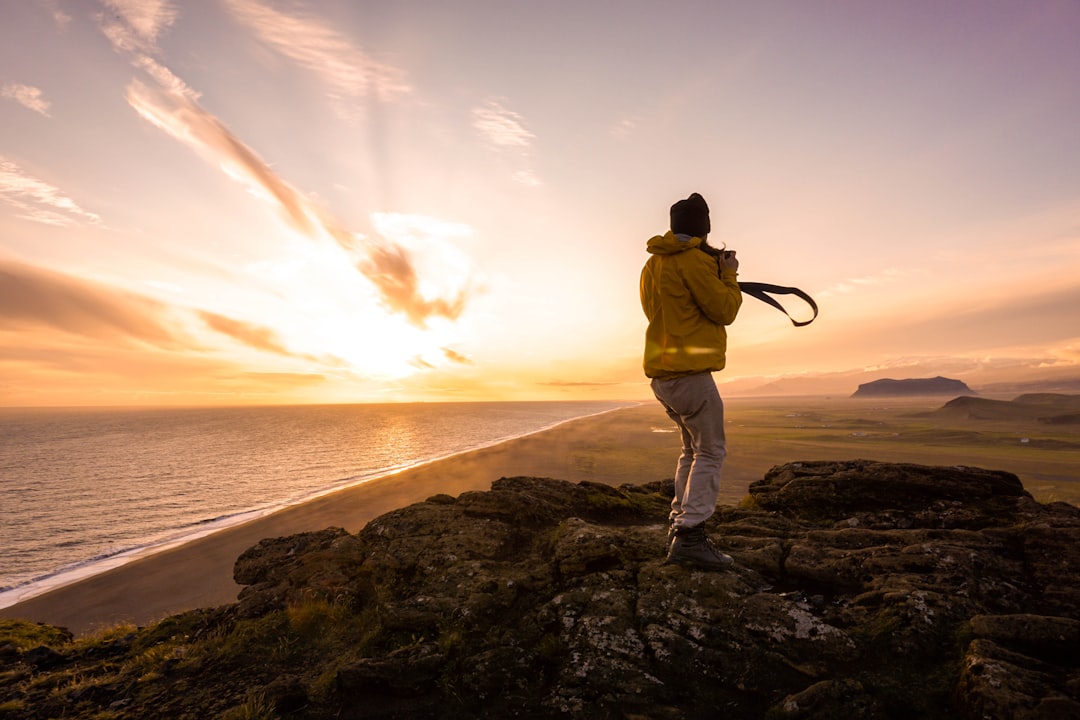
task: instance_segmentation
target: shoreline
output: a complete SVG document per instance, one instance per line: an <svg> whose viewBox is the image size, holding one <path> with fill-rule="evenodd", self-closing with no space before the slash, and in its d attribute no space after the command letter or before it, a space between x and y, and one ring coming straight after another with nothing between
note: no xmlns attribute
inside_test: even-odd
<svg viewBox="0 0 1080 720"><path fill-rule="evenodd" d="M239 555L263 539L339 527L353 534L379 515L439 494L457 496L466 491L485 491L500 477L527 476L618 485L658 481L672 478L681 441L675 427L657 403L643 403L567 420L554 427L414 467L328 494L158 553L0 609L0 618L18 618L61 626L80 634L124 622L145 625L181 611L231 604L241 588L232 581L232 568ZM866 458L877 461L940 466L964 465L1014 472L1039 502L1064 501L1079 505L1080 487L1076 473L1075 429L1056 432L1069 448L1033 451L1030 446L999 441L1020 432L1046 432L1034 422L940 421L912 420L911 409L937 410L937 402L878 403L855 400L803 399L802 403L734 398L727 405L728 448L717 505L736 506L745 499L750 484L763 478L771 468L790 462ZM890 430L917 430L910 441L897 442L892 431L883 439L862 431L878 423ZM962 439L925 442L926 424L933 430L960 430Z"/></svg>
<svg viewBox="0 0 1080 720"><path fill-rule="evenodd" d="M0 609L0 618L19 618L66 627L77 635L126 622L142 626L181 611L233 603L240 588L232 579L232 567L238 555L262 539L339 526L354 534L374 517L441 493L455 495L474 490L487 490L497 478L519 475L549 477L576 482L587 480L612 484L647 482L669 476L674 459L672 436L652 431L650 425L669 423L658 407L640 403L573 418L533 432L402 469L343 488L335 488L317 496L185 542L128 559L122 564L27 597ZM648 459L641 461L642 450Z"/></svg>
<svg viewBox="0 0 1080 720"><path fill-rule="evenodd" d="M260 508L254 508L211 520L196 526L178 529L170 535L107 555L88 559L56 570L33 579L0 591L0 611L48 593L113 570L216 534L313 501L325 496L347 491L377 480L393 477L427 465L440 462L554 429L564 424L638 406L641 402L626 401L624 405L554 422L531 431L499 438L464 449L433 457L340 480L337 484Z"/></svg>

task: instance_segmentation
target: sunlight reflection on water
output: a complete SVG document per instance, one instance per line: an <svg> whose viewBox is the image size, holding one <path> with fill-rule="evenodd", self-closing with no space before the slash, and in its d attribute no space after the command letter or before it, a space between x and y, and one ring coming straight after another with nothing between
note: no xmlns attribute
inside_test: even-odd
<svg viewBox="0 0 1080 720"><path fill-rule="evenodd" d="M566 420L613 409L628 403L606 402L462 403L151 410L0 409L0 533L0 591L131 549L196 532L211 522L300 501L312 495L426 461L540 430Z"/></svg>

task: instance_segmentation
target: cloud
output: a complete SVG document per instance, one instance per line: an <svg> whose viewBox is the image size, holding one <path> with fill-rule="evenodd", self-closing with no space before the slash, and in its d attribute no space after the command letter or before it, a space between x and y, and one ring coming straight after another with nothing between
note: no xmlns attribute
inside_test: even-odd
<svg viewBox="0 0 1080 720"><path fill-rule="evenodd" d="M529 187L537 187L543 184L542 182L536 174L530 170L522 170L514 173L513 176L514 181Z"/></svg>
<svg viewBox="0 0 1080 720"><path fill-rule="evenodd" d="M1047 290L1035 289L1025 296L988 298L985 306L958 313L943 313L936 317L912 325L909 331L898 325L898 335L902 338L912 337L916 333L938 342L940 346L969 350L993 349L1010 346L1055 344L1064 341L1071 341L1080 327L1080 283L1069 287Z"/></svg>
<svg viewBox="0 0 1080 720"><path fill-rule="evenodd" d="M64 32L71 21L72 17L60 9L56 0L42 0L42 3L52 17L58 31Z"/></svg>
<svg viewBox="0 0 1080 720"><path fill-rule="evenodd" d="M106 0L116 15L100 18L101 28L117 51L128 55L134 66L145 71L156 83L156 90L135 79L127 86L127 101L141 117L190 148L238 182L246 186L251 193L279 209L290 226L312 240L325 233L353 258L354 265L376 287L385 308L405 315L411 323L423 327L430 316L456 318L464 308L469 292L466 287L437 298L427 297L409 251L384 239L359 236L276 174L262 158L198 103L199 95L154 57L156 37L176 20L176 10L167 2L140 3L136 0ZM396 70L372 60L329 27L309 18L288 15L253 0L226 0L234 14L253 28L262 40L318 75L331 89L331 96L340 100L354 100L370 92L385 96L409 92Z"/></svg>
<svg viewBox="0 0 1080 720"><path fill-rule="evenodd" d="M45 99L41 90L36 87L15 83L6 83L0 90L0 96L14 100L25 107L46 117L50 117L49 110L51 104Z"/></svg>
<svg viewBox="0 0 1080 720"><path fill-rule="evenodd" d="M624 119L618 123L610 130L610 134L615 138L620 140L624 140L630 137L637 128L637 124L634 120Z"/></svg>
<svg viewBox="0 0 1080 720"><path fill-rule="evenodd" d="M467 286L442 297L428 298L422 290L419 274L408 250L390 242L358 237L329 212L315 204L275 173L259 156L188 95L180 92L154 92L136 80L128 86L127 101L141 116L171 136L200 153L206 160L220 167L231 177L247 186L252 193L279 208L290 225L312 239L321 232L332 238L349 254L366 253L354 265L377 289L385 306L392 311L404 314L412 324L423 327L429 317L458 318L471 292Z"/></svg>
<svg viewBox="0 0 1080 720"><path fill-rule="evenodd" d="M197 314L211 329L228 336L244 344L259 350L287 356L294 355L283 344L275 331L268 327L238 320L208 311L201 311Z"/></svg>
<svg viewBox="0 0 1080 720"><path fill-rule="evenodd" d="M354 113L355 101L371 95L386 99L411 93L413 89L405 82L402 70L375 60L354 45L345 37L318 19L285 13L256 0L226 0L226 5L236 18L248 26L262 42L303 68L315 74L326 88L329 96L342 116L351 117Z"/></svg>
<svg viewBox="0 0 1080 720"><path fill-rule="evenodd" d="M580 381L573 381L551 380L552 381L540 382L538 384L543 386L572 388L579 387L603 387L623 385L628 383L624 381L594 382ZM636 379L634 383L640 383Z"/></svg>
<svg viewBox="0 0 1080 720"><path fill-rule="evenodd" d="M350 365L345 359L331 355L318 356L306 353L297 353L289 350L276 331L266 326L229 317L209 311L197 311L198 317L211 329L256 350L293 358L297 358L335 368L346 368Z"/></svg>
<svg viewBox="0 0 1080 720"><path fill-rule="evenodd" d="M197 151L207 160L218 165L231 177L245 184L254 194L277 204L293 227L308 235L312 234L315 222L312 211L306 198L280 178L253 150L238 139L214 116L206 111L187 94L173 92L155 93L138 81L134 81L128 86L127 100L139 115L174 138Z"/></svg>
<svg viewBox="0 0 1080 720"><path fill-rule="evenodd" d="M254 371L221 357L204 353L164 352L140 344L109 342L89 343L78 339L14 332L6 336L0 328L0 403L8 405L222 405L261 402L282 403L291 391L314 388L326 382L327 376L319 373ZM296 401L305 401L310 395L295 396Z"/></svg>
<svg viewBox="0 0 1080 720"><path fill-rule="evenodd" d="M172 92L197 100L200 95L155 58L157 51L156 40L161 33L175 22L178 13L168 2L158 1L143 3L139 0L103 0L114 12L100 15L98 19L101 30L116 52L128 57L133 66L144 71L162 87Z"/></svg>
<svg viewBox="0 0 1080 720"><path fill-rule="evenodd" d="M409 364L412 366L422 370L431 370L436 369L434 365L428 361L424 360L422 356L415 356L409 360Z"/></svg>
<svg viewBox="0 0 1080 720"><path fill-rule="evenodd" d="M842 280L816 294L822 298L850 294L861 288L875 286L880 286L893 283L910 274L902 270L895 268L888 268L873 275Z"/></svg>
<svg viewBox="0 0 1080 720"><path fill-rule="evenodd" d="M177 8L168 0L102 0L102 4L113 13L112 17L123 21L147 47L154 47L159 35L174 23L178 15Z"/></svg>
<svg viewBox="0 0 1080 720"><path fill-rule="evenodd" d="M526 128L524 118L519 114L504 107L501 100L493 98L472 110L472 125L488 143L498 150L515 151L524 156L528 156L535 135ZM514 182L530 187L537 187L543 184L541 179L530 169L520 169L512 173L511 177Z"/></svg>
<svg viewBox="0 0 1080 720"><path fill-rule="evenodd" d="M729 358L729 371L735 374L787 371L795 367L835 367L841 361L848 366L877 366L908 357L943 356L987 357L1022 356L1059 357L1057 349L1075 343L1080 321L1080 283L1061 289L1026 288L1024 293L991 291L961 298L962 305L957 305L957 298L941 298L929 312L915 313L903 302L876 315L849 322L820 321L809 327L791 332L784 338L757 342L745 336L736 355Z"/></svg>
<svg viewBox="0 0 1080 720"><path fill-rule="evenodd" d="M100 225L102 220L98 215L84 210L73 200L65 195L57 188L22 171L17 164L0 156L0 201L14 207L20 211L20 217L39 223L67 227L83 224Z"/></svg>
<svg viewBox="0 0 1080 720"><path fill-rule="evenodd" d="M53 329L82 336L110 340L134 340L168 348L180 346L182 338L169 326L167 306L145 297L112 289L65 275L7 261L0 261L0 328L35 329Z"/></svg>
<svg viewBox="0 0 1080 720"><path fill-rule="evenodd" d="M489 142L497 147L504 148L528 148L535 136L524 126L524 119L521 115L505 108L499 100L491 99L481 106L472 109L472 125Z"/></svg>
<svg viewBox="0 0 1080 720"><path fill-rule="evenodd" d="M390 309L402 312L412 324L422 328L430 317L458 318L465 308L470 292L467 286L448 298L440 297L426 299L420 289L420 281L409 251L397 245L371 246L367 258L357 266L361 271L378 289L385 303Z"/></svg>
<svg viewBox="0 0 1080 720"><path fill-rule="evenodd" d="M472 359L450 348L442 348L445 357L451 361L460 364L473 364Z"/></svg>
<svg viewBox="0 0 1080 720"><path fill-rule="evenodd" d="M188 350L196 348L196 342L178 328L180 321L192 311L187 308L170 306L144 296L119 290L62 274L9 261L0 261L0 331L11 330L23 333L44 330L57 330L72 335L112 342L129 340L147 344L166 350ZM259 351L316 362L331 367L347 367L345 360L329 355L320 357L291 352L273 329L208 311L199 310L193 312L208 328Z"/></svg>
<svg viewBox="0 0 1080 720"><path fill-rule="evenodd" d="M256 380L272 386L276 389L280 386L291 387L304 387L325 382L327 379L325 375L318 373L296 373L264 372L244 372L240 377Z"/></svg>
<svg viewBox="0 0 1080 720"><path fill-rule="evenodd" d="M379 236L393 242L370 250L368 259L361 270L381 288L385 300L400 296L408 299L413 310L405 314L414 325L423 328L428 317L458 318L474 292L482 290L482 282L478 280L468 258L455 247L450 238L468 236L472 232L469 226L420 215L397 213L375 213L372 217Z"/></svg>

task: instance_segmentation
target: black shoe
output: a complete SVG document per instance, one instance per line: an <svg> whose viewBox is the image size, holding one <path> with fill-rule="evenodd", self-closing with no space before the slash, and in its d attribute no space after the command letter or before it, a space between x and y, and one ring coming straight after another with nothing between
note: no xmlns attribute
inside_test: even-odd
<svg viewBox="0 0 1080 720"><path fill-rule="evenodd" d="M674 529L674 538L669 549L665 564L675 564L713 570L721 570L729 568L734 564L733 558L715 549L705 534L704 523L688 528L681 527Z"/></svg>

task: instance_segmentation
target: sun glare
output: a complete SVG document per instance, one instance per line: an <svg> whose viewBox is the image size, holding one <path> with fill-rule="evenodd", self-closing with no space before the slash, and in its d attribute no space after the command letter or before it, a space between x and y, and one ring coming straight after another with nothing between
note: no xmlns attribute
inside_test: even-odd
<svg viewBox="0 0 1080 720"><path fill-rule="evenodd" d="M311 363L375 380L399 379L440 367L454 360L447 350L461 341L457 318L434 315L420 322L400 308L391 307L371 279L362 272L363 258L335 243L315 242L298 232L287 240L278 256L248 268L249 273L260 280L265 292L247 310L276 332L292 354ZM415 302L422 303L467 292L473 273L462 253L437 235L467 233L467 229L430 219L394 216L379 233L389 242L405 251L410 265L402 271L401 283L415 282Z"/></svg>

